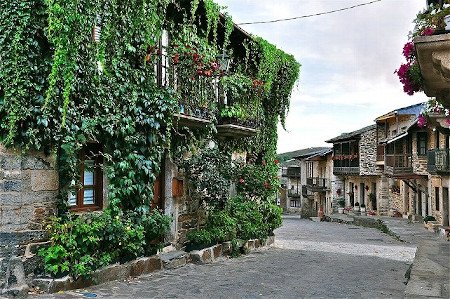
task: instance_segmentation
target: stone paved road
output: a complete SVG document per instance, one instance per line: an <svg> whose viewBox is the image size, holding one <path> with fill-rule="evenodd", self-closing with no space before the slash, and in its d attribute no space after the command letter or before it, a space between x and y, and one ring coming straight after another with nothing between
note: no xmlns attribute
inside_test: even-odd
<svg viewBox="0 0 450 299"><path fill-rule="evenodd" d="M173 270L159 272L128 281L114 282L92 287L86 290L71 291L60 294L37 296L38 299L51 298L86 298L82 293L87 292L95 293L98 298L251 298L402 298L405 290L405 274L414 256L416 247L397 241L375 229L365 228L334 223L318 223L291 217L284 220L284 226L276 231L276 244L268 249L262 249L240 258L223 260L207 265L197 265L189 264L184 267Z"/></svg>

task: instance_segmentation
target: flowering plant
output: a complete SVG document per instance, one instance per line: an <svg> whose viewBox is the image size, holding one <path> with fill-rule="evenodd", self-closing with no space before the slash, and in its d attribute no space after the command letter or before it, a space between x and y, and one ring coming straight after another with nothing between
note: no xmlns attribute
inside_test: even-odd
<svg viewBox="0 0 450 299"><path fill-rule="evenodd" d="M413 95L414 93L422 90L423 81L418 64L416 60L416 55L413 42L410 41L405 44L403 48L403 54L406 59L406 63L402 64L395 72L398 76L400 81L403 85L403 91L409 95Z"/></svg>
<svg viewBox="0 0 450 299"><path fill-rule="evenodd" d="M444 30L445 26L444 17L450 13L450 1L446 0L444 4L441 5L437 4L431 4L426 8L418 13L415 20L414 19L415 26L413 34L414 36L421 35L421 36L433 34L435 31Z"/></svg>

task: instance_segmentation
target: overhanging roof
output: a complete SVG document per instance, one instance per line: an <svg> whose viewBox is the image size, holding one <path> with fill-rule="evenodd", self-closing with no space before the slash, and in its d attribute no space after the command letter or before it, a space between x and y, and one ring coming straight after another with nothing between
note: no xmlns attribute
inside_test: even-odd
<svg viewBox="0 0 450 299"><path fill-rule="evenodd" d="M392 118L398 115L414 115L418 116L422 111L425 106L425 102L423 102L418 104L412 105L405 107L399 108L385 114L375 119L376 123L377 122Z"/></svg>
<svg viewBox="0 0 450 299"><path fill-rule="evenodd" d="M342 141L346 140L353 139L361 135L361 134L376 128L376 126L377 125L373 124L352 132L346 133L342 133L342 134L338 136L333 138L326 141L328 143L334 143L338 141Z"/></svg>

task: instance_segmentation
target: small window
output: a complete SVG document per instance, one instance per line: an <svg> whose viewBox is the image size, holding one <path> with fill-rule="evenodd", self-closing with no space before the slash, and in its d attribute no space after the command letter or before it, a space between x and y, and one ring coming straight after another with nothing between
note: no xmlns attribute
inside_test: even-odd
<svg viewBox="0 0 450 299"><path fill-rule="evenodd" d="M103 161L101 151L101 146L98 144L89 144L83 148L80 154L80 158L81 162L80 167L80 188L74 192L69 194L68 200L72 210L97 210L102 208L103 200L103 178L102 163Z"/></svg>
<svg viewBox="0 0 450 299"><path fill-rule="evenodd" d="M296 200L291 200L290 203L290 207L298 207L298 201Z"/></svg>
<svg viewBox="0 0 450 299"><path fill-rule="evenodd" d="M425 132L418 132L417 135L417 154L420 156L426 156L427 152L427 133Z"/></svg>

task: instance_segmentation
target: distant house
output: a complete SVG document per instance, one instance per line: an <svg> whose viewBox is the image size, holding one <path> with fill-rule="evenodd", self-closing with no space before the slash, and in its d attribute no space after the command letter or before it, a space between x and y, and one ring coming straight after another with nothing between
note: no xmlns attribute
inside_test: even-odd
<svg viewBox="0 0 450 299"><path fill-rule="evenodd" d="M281 205L285 212L293 212L302 214L304 216L316 216L319 210L324 211L330 211L331 207L331 198L330 194L331 190L331 148L321 147L314 147L283 154L279 156L289 156L294 157L280 164L282 171L281 180L281 184L282 188L280 193Z"/></svg>
<svg viewBox="0 0 450 299"><path fill-rule="evenodd" d="M343 197L345 200L345 205L352 207L357 203L359 205L364 204L368 209L377 210L383 205L377 199L379 195L379 180L381 171L376 164L376 152L377 146L376 125L371 125L352 132L342 134L325 142L333 143L333 174L337 177L333 186L333 195L337 197ZM372 193L375 197L368 195Z"/></svg>

